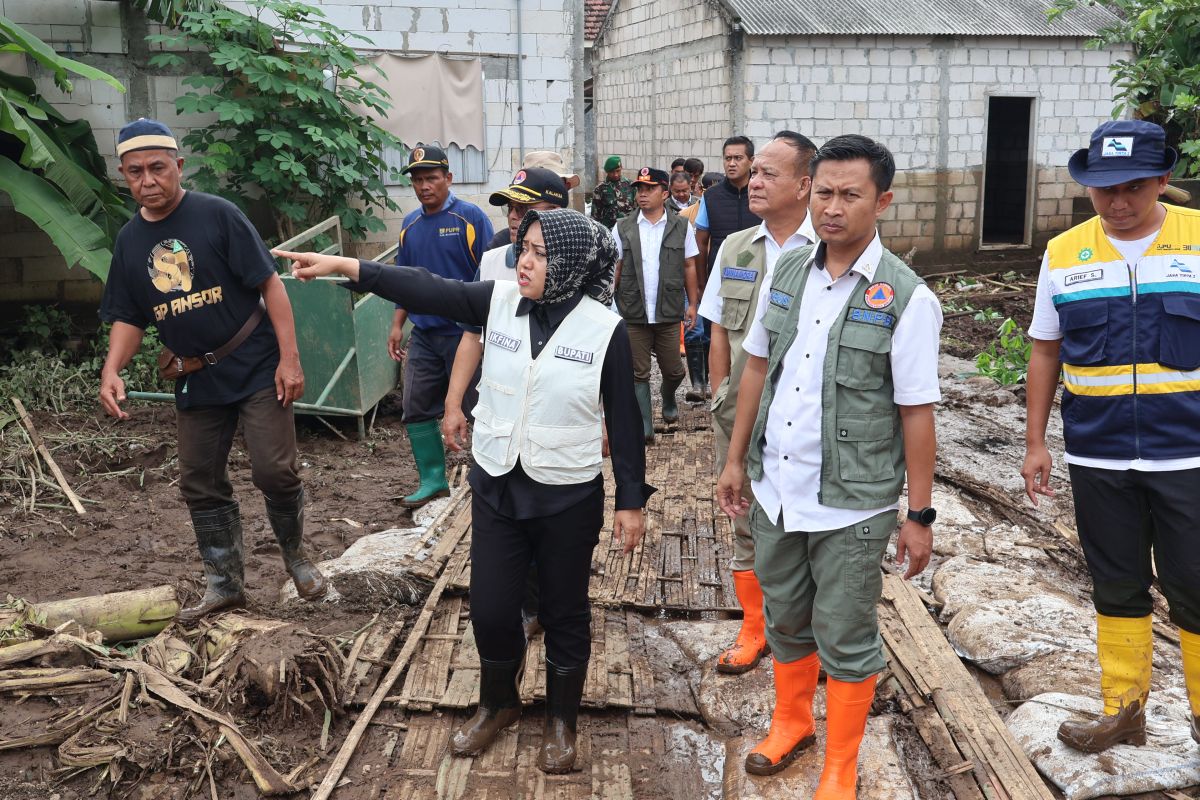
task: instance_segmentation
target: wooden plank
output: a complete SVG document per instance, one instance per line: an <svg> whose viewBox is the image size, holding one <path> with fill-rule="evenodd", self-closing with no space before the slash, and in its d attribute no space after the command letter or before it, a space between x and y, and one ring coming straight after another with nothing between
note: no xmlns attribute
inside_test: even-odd
<svg viewBox="0 0 1200 800"><path fill-rule="evenodd" d="M408 665L432 619L433 613L455 569L449 564L433 588L400 652L363 710L359 715L325 775L310 800L329 800L372 719L388 694ZM465 553L454 558L466 558Z"/></svg>
<svg viewBox="0 0 1200 800"><path fill-rule="evenodd" d="M880 608L881 628L893 657L892 664L894 673L930 699L961 758L972 764L971 776L988 799L1052 800L1052 795L975 680L966 669L912 587L896 575L884 575L884 601ZM946 769L955 766L944 762L955 759L932 718L923 710L918 727L933 751L936 745L942 757L938 763Z"/></svg>

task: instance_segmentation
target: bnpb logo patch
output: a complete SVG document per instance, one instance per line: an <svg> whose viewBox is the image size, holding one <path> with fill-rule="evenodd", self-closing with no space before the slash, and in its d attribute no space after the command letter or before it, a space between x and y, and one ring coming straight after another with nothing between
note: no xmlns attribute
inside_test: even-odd
<svg viewBox="0 0 1200 800"><path fill-rule="evenodd" d="M520 185L526 180L527 176L526 172L523 169L514 176L513 181L513 185Z"/></svg>
<svg viewBox="0 0 1200 800"><path fill-rule="evenodd" d="M645 176L649 175L649 169L648 167L644 167L640 170L639 174L643 176Z"/></svg>
<svg viewBox="0 0 1200 800"><path fill-rule="evenodd" d="M885 282L877 282L869 285L865 292L865 301L868 306L873 309L881 309L890 305L894 300L894 288L889 284Z"/></svg>

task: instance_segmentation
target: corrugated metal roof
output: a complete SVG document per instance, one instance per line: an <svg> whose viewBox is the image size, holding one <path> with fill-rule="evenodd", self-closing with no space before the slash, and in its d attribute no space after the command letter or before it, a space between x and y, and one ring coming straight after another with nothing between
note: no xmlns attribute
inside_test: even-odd
<svg viewBox="0 0 1200 800"><path fill-rule="evenodd" d="M746 33L764 35L809 34L822 35L922 35L1062 37L1091 36L1117 19L1110 12L1098 6L1083 4L1063 15L1052 24L1046 21L1047 0L861 0L741 0L726 0L740 18Z"/></svg>

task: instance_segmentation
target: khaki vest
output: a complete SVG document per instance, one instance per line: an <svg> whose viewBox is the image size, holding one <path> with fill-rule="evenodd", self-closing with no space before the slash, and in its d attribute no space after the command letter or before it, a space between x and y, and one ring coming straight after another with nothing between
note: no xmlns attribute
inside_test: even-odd
<svg viewBox="0 0 1200 800"><path fill-rule="evenodd" d="M556 329L536 360L531 357L529 316L515 316L521 296L516 282L502 281L494 285L488 320L484 330L485 353L474 420L472 453L476 463L490 475L499 476L511 471L519 457L524 471L536 482L551 485L575 484L592 480L600 473L602 461L602 414L600 386L603 361L619 317L590 297L584 297Z"/></svg>
<svg viewBox="0 0 1200 800"><path fill-rule="evenodd" d="M719 294L723 302L723 310L719 323L727 334L730 352L730 373L716 389L712 411L714 421L729 436L732 432L735 418L739 383L748 358L743 345L753 321L766 271L766 247L764 239L753 241L759 226L730 235L723 244L724 263L715 266L721 271Z"/></svg>
<svg viewBox="0 0 1200 800"><path fill-rule="evenodd" d="M666 224L659 256L658 290L656 308L656 323L679 322L683 319L685 308L684 268L685 262L684 252L688 223L677 214L665 212ZM622 218L615 227L622 243L622 263L621 278L616 294L617 310L626 321L637 324L647 324L642 267L642 256L638 223L639 214L634 213Z"/></svg>
<svg viewBox="0 0 1200 800"><path fill-rule="evenodd" d="M886 249L870 283L861 275L845 309L831 326L822 377L822 462L818 500L822 505L851 509L873 509L896 503L905 480L904 448L898 408L894 401L890 357L893 333L914 291L924 281ZM795 338L801 304L815 249L809 246L782 255L772 276L771 297L762 321L769 334L768 372L747 458L747 475L752 480L761 480L763 473L762 457L767 422L784 357ZM891 302L874 308L867 304L867 291L885 284L894 293Z"/></svg>

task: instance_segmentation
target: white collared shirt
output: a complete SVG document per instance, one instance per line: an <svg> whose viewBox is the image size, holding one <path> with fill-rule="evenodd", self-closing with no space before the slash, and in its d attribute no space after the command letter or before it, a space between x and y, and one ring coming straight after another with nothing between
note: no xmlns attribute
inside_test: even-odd
<svg viewBox="0 0 1200 800"><path fill-rule="evenodd" d="M761 223L751 241L756 242L765 238L765 271L764 280L769 279L780 256L785 252L815 243L817 239L810 216L807 212L805 218L799 228L780 245L769 232L765 221ZM698 310L698 314L719 325L723 314L723 299L720 295L721 273L725 244L724 240L717 252L713 268L708 278Z"/></svg>
<svg viewBox="0 0 1200 800"><path fill-rule="evenodd" d="M665 209L658 222L650 223L639 210L637 220L642 258L641 273L647 323L652 324L656 322L657 295L659 283L660 253L668 215ZM684 252L685 259L697 256L699 252L693 225L689 221L685 235ZM616 246L618 261L623 257L622 242L615 225L611 234ZM630 274L623 269L623 276Z"/></svg>
<svg viewBox="0 0 1200 800"><path fill-rule="evenodd" d="M849 270L833 281L825 269L811 268L802 297L795 339L784 357L769 415L763 457L763 479L752 483L753 495L771 520L777 521L781 512L786 531L818 532L841 529L898 506L894 505L870 510L836 508L819 504L822 445L821 425L823 372L830 326L844 312L861 275L870 283L884 251L877 233L873 241ZM890 360L894 387L893 400L898 405L920 405L941 400L937 367L942 311L935 295L923 284L915 290L894 332ZM754 321L743 346L748 354L768 357L769 334L761 322L770 294L770 277L763 284Z"/></svg>

